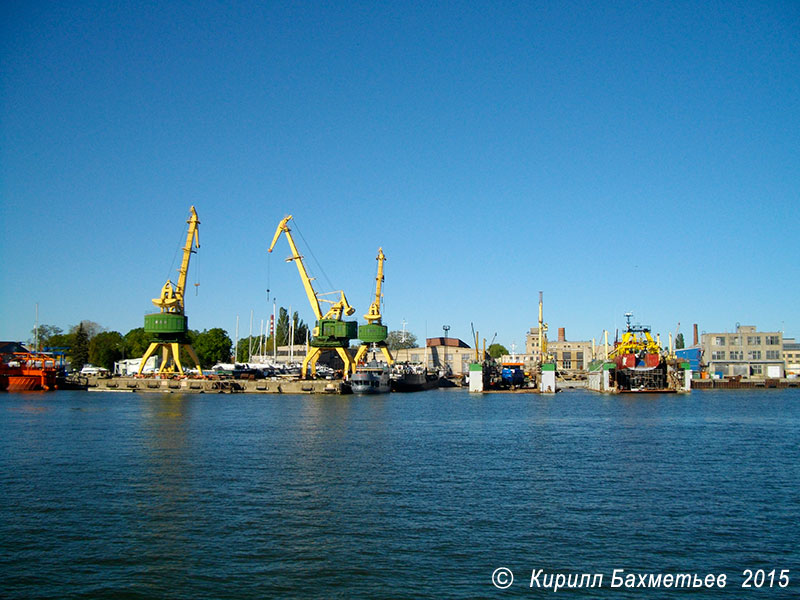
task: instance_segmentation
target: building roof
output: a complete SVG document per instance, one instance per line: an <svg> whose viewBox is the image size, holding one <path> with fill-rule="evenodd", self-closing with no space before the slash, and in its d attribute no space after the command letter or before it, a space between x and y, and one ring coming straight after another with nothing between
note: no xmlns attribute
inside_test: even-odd
<svg viewBox="0 0 800 600"><path fill-rule="evenodd" d="M29 350L20 343L13 341L0 341L0 354L9 354L17 352L28 352Z"/></svg>
<svg viewBox="0 0 800 600"><path fill-rule="evenodd" d="M471 347L458 338L453 338L435 337L433 338L427 338L426 343L428 347L444 346L451 347L465 348L469 348Z"/></svg>

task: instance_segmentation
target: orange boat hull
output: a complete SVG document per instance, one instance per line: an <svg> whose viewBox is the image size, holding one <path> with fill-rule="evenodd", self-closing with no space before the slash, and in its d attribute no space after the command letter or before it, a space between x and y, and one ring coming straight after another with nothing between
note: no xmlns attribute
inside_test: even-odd
<svg viewBox="0 0 800 600"><path fill-rule="evenodd" d="M56 376L55 372L44 372L36 370L23 370L19 373L8 373L4 378L7 382L6 390L11 392L18 391L49 390L55 389L56 380Z"/></svg>

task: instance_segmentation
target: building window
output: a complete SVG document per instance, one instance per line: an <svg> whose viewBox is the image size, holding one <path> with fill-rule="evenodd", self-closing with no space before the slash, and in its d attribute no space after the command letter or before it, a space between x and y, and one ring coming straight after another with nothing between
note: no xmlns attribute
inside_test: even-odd
<svg viewBox="0 0 800 600"><path fill-rule="evenodd" d="M766 353L766 359L771 360L776 360L780 358L780 351L776 350L767 350Z"/></svg>
<svg viewBox="0 0 800 600"><path fill-rule="evenodd" d="M762 356L762 352L759 350L752 350L748 351L748 359L751 360L761 360Z"/></svg>
<svg viewBox="0 0 800 600"><path fill-rule="evenodd" d="M714 345L719 346L724 346L725 344L725 337L723 336L716 336L714 339Z"/></svg>
<svg viewBox="0 0 800 600"><path fill-rule="evenodd" d="M712 360L725 360L725 356L726 352L724 351L714 351L716 352L712 352Z"/></svg>
<svg viewBox="0 0 800 600"><path fill-rule="evenodd" d="M742 337L740 336L732 336L730 339L730 344L739 346L742 345Z"/></svg>
<svg viewBox="0 0 800 600"><path fill-rule="evenodd" d="M571 359L567 359L569 358L563 360L563 368L566 369L571 369L572 367L571 363Z"/></svg>
<svg viewBox="0 0 800 600"><path fill-rule="evenodd" d="M734 350L730 352L730 360L743 360L743 351L741 350Z"/></svg>
<svg viewBox="0 0 800 600"><path fill-rule="evenodd" d="M761 337L759 336L748 336L747 339L747 344L750 345L761 345Z"/></svg>
<svg viewBox="0 0 800 600"><path fill-rule="evenodd" d="M773 335L767 335L769 336L765 336L765 341L766 345L779 345L780 341L779 336Z"/></svg>
<svg viewBox="0 0 800 600"><path fill-rule="evenodd" d="M752 374L762 374L762 365L758 364L754 365L751 365L751 370Z"/></svg>

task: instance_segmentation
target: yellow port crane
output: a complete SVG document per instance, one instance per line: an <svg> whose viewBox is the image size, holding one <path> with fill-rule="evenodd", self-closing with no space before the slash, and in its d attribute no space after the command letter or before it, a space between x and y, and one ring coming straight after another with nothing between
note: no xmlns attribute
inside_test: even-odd
<svg viewBox="0 0 800 600"><path fill-rule="evenodd" d="M200 362L188 339L188 319L184 313L184 293L191 254L195 252L194 248L199 248L198 227L200 223L194 205L190 210L189 225L177 284L173 285L170 279L163 285L159 298L152 298L152 303L160 309L159 313L145 315L145 332L152 335L151 342L141 361L138 373L141 374L148 359L160 348L162 357L159 374L175 373L185 375L180 358L180 348L183 347L194 361L198 372L202 376Z"/></svg>
<svg viewBox="0 0 800 600"><path fill-rule="evenodd" d="M293 254L285 260L295 262L309 302L317 320L312 332L309 350L302 364L301 374L303 378L307 377L310 368L310 374L315 375L317 362L323 350L328 349L336 350L344 363L344 373L346 377L353 372L356 364L348 350L350 340L357 336L357 325L355 321L344 321L342 317L351 315L356 311L348 302L343 291L331 292L340 296L336 302L320 297L329 294L316 294L312 284L313 279L309 276L287 223L293 218L290 214L279 223L268 252L271 253L281 234L284 233ZM319 302L325 302L331 305L328 311L323 315Z"/></svg>
<svg viewBox="0 0 800 600"><path fill-rule="evenodd" d="M376 280L375 298L364 317L368 324L358 327L358 337L362 342L355 355L354 361L356 365L363 359L372 345L380 349L390 366L395 363L386 342L388 336L387 327L381 323L382 317L380 307L382 297L382 285L384 280L383 265L386 259L381 247L379 248L377 257L378 265Z"/></svg>

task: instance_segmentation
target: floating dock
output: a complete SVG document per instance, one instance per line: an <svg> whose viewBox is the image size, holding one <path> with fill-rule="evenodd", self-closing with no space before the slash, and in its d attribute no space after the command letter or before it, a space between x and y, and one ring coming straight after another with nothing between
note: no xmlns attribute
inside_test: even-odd
<svg viewBox="0 0 800 600"><path fill-rule="evenodd" d="M247 393L270 394L351 394L350 384L340 380L260 379L256 380L236 379L183 379L127 377L95 377L88 377L88 390L109 392L174 393Z"/></svg>

